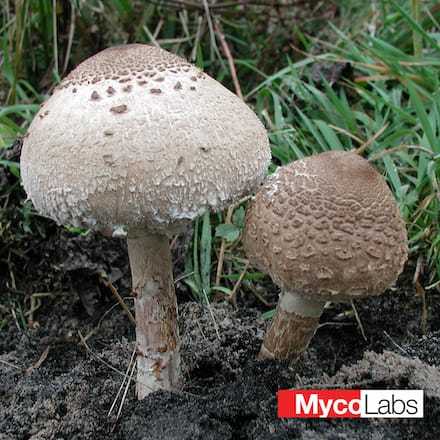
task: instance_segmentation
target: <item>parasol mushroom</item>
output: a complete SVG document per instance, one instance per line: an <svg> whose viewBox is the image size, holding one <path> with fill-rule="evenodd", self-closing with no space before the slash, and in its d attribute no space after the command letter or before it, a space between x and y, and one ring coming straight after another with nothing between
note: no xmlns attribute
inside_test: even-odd
<svg viewBox="0 0 440 440"><path fill-rule="evenodd" d="M128 248L135 299L137 350L137 393L140 400L150 392L161 388L174 389L181 381L176 302L168 237L208 210L219 210L256 188L264 177L270 158L266 131L254 113L236 96L210 77L181 58L164 50L146 45L134 44L109 48L84 61L67 76L40 110L31 125L24 143L21 161L22 177L25 190L39 212L53 219L59 224L113 231L127 230Z"/></svg>
<svg viewBox="0 0 440 440"><path fill-rule="evenodd" d="M265 336L259 358L293 359L306 349L317 328L322 311L326 301L344 302L380 294L395 282L407 258L407 245L406 228L392 194L383 178L367 160L352 152L333 151L310 157L279 168L265 183L248 210L244 235L244 246L251 263L264 272L268 273L281 289L281 294L272 323Z"/></svg>

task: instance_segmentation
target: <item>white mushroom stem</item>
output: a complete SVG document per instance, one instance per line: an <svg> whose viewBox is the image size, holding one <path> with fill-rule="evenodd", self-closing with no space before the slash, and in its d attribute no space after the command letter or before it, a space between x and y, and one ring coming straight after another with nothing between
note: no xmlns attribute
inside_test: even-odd
<svg viewBox="0 0 440 440"><path fill-rule="evenodd" d="M149 234L145 231L129 231L127 242L132 275L133 291L135 299L137 354L137 395L139 400L143 399L146 395L160 389L174 389L179 385L180 374L179 336L177 322L177 306L173 280L171 254L167 236Z"/></svg>
<svg viewBox="0 0 440 440"><path fill-rule="evenodd" d="M308 347L310 341L314 335L325 304L325 302L308 299L298 293L285 291L287 292L282 292L271 324L265 336L259 355L259 359L294 359Z"/></svg>

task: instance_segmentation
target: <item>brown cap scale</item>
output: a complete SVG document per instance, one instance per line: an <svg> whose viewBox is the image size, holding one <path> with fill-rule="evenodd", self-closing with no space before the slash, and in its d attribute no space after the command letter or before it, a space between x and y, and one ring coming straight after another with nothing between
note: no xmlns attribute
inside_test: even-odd
<svg viewBox="0 0 440 440"><path fill-rule="evenodd" d="M148 45L134 44L107 49L81 63L57 88L32 123L24 143L21 161L23 186L38 211L60 223L111 231L126 230L136 299L138 358L138 395L140 399L152 389L173 387L179 380L178 335L176 321L176 305L167 237L207 210L219 210L256 188L264 177L270 158L266 131L256 116L242 101L216 81L178 56Z"/></svg>
<svg viewBox="0 0 440 440"><path fill-rule="evenodd" d="M406 229L392 194L382 176L364 159L352 152L335 151L316 155L280 168L267 181L256 197L248 211L244 236L244 246L251 263L261 270L269 274L282 291L273 321L265 337L259 356L265 358L294 358L306 348L316 329L325 301L343 302L380 294L396 280L407 258L407 246Z"/></svg>

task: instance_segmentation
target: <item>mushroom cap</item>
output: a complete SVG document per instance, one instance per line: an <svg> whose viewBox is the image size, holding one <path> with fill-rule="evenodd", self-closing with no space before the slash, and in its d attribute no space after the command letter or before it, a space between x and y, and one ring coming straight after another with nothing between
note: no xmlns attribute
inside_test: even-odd
<svg viewBox="0 0 440 440"><path fill-rule="evenodd" d="M101 228L146 228L153 232L164 233L192 220L208 209L219 210L256 188L264 178L270 159L270 151L266 130L250 108L218 82L181 58L164 50L147 45L135 44L108 48L81 63L66 77L40 110L31 125L24 142L21 160L22 178L25 190L39 212L62 224Z"/></svg>
<svg viewBox="0 0 440 440"><path fill-rule="evenodd" d="M280 168L266 180L265 184L257 194L247 213L244 237L244 246L251 263L262 271L268 273L281 288L315 300L348 301L354 298L380 294L397 279L407 258L407 239L405 226L394 198L383 177L364 159L352 152L332 151L296 161Z"/></svg>

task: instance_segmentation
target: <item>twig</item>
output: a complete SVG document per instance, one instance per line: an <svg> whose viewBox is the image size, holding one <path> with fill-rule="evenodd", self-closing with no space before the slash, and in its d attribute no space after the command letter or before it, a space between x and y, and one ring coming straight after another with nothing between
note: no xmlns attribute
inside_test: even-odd
<svg viewBox="0 0 440 440"><path fill-rule="evenodd" d="M245 266L238 279L234 286L234 287L229 298L229 299L235 307L237 302L237 300L236 299L238 290L247 271L249 267L249 261L248 261Z"/></svg>
<svg viewBox="0 0 440 440"><path fill-rule="evenodd" d="M201 325L198 319L196 319L196 322L198 326L200 332L203 338L207 343L208 341L208 340L204 333Z"/></svg>
<svg viewBox="0 0 440 440"><path fill-rule="evenodd" d="M364 340L366 341L364 342L368 342L368 340L365 333L364 328L362 324L361 320L358 313L353 300L351 300L351 304L355 317L356 320L359 327Z"/></svg>
<svg viewBox="0 0 440 440"><path fill-rule="evenodd" d="M396 343L386 331L383 331L384 335L391 341L391 343L405 354L408 356L409 356L409 353Z"/></svg>
<svg viewBox="0 0 440 440"><path fill-rule="evenodd" d="M192 41L194 38L194 36L188 36L190 37L175 38L161 39L157 39L158 44L162 46L163 45L176 44L180 44L186 42Z"/></svg>
<svg viewBox="0 0 440 440"><path fill-rule="evenodd" d="M212 309L211 304L204 288L202 288L208 310L211 316L211 318L213 322L217 338L220 340L221 339L220 337L219 328Z"/></svg>
<svg viewBox="0 0 440 440"><path fill-rule="evenodd" d="M271 308L272 308L276 307L277 303L270 303L264 299L262 295L255 289L257 288L252 287L252 285L248 286L247 286L259 301L261 301L266 307Z"/></svg>
<svg viewBox="0 0 440 440"><path fill-rule="evenodd" d="M65 73L67 69L71 52L74 35L75 29L75 21L76 15L75 6L74 2L70 2L71 12L70 28L69 29L68 41L65 56L62 73L65 74Z"/></svg>
<svg viewBox="0 0 440 440"><path fill-rule="evenodd" d="M106 279L101 276L100 279L103 284L108 288L109 288L111 292L118 302L126 314L133 325L136 326L136 321L128 307L125 303L123 299L119 294L117 290L113 284L112 285L111 281Z"/></svg>
<svg viewBox="0 0 440 440"><path fill-rule="evenodd" d="M121 371L114 367L102 358L93 352L87 343L87 342L82 334L80 330L78 330L78 333L81 343L85 348L88 353L96 360L102 363L113 371L120 375L120 376L125 377L125 374ZM147 386L149 385L144 385Z"/></svg>
<svg viewBox="0 0 440 440"><path fill-rule="evenodd" d="M190 61L195 61L196 59L198 46L200 42L201 37L203 33L203 29L204 17L202 16L198 16L197 21L198 21L196 35L190 59L192 60Z"/></svg>
<svg viewBox="0 0 440 440"><path fill-rule="evenodd" d="M11 313L14 319L14 321L18 330L21 332L22 330L19 324L15 310L16 309L11 308Z"/></svg>
<svg viewBox="0 0 440 440"><path fill-rule="evenodd" d="M85 342L86 341L96 333L98 332L105 317L114 309L119 306L119 303L114 303L110 308L105 311L99 320L97 324L84 338ZM133 297L125 297L123 299L135 300L134 299Z"/></svg>
<svg viewBox="0 0 440 440"><path fill-rule="evenodd" d="M162 28L164 23L164 19L162 18L161 17L157 25L153 34L153 38L156 40Z"/></svg>
<svg viewBox="0 0 440 440"><path fill-rule="evenodd" d="M384 126L369 139L363 144L361 146L354 150L355 154L362 155L365 150L378 138L379 138L388 127L390 123L386 123Z"/></svg>
<svg viewBox="0 0 440 440"><path fill-rule="evenodd" d="M38 360L32 365L25 370L25 375L30 375L33 371L34 370L39 368L46 359L50 350L50 346L47 346L47 347L43 352Z"/></svg>
<svg viewBox="0 0 440 440"><path fill-rule="evenodd" d="M147 26L148 25L143 25L143 27L142 27L145 33L150 40L150 43L154 45L155 47L160 48L160 45L155 38Z"/></svg>
<svg viewBox="0 0 440 440"><path fill-rule="evenodd" d="M183 11L179 11L179 17L181 25L185 35L187 38L190 37L190 34L188 26L188 11L184 10Z"/></svg>
<svg viewBox="0 0 440 440"><path fill-rule="evenodd" d="M128 365L122 382L119 388L116 396L107 414L107 417L111 417L110 416L113 410L116 405L118 398L122 390L126 380L129 376L130 371L136 352L136 346L135 346L132 353L130 360Z"/></svg>
<svg viewBox="0 0 440 440"><path fill-rule="evenodd" d="M421 297L422 303L421 325L422 330L422 334L425 335L427 331L428 312L426 300L426 294L425 290L419 281L417 281L415 285L417 294Z"/></svg>
<svg viewBox="0 0 440 440"><path fill-rule="evenodd" d="M340 127L336 126L332 124L327 124L336 131L337 131L353 139L354 140L358 143L362 145L365 142L360 138L358 137L346 130Z"/></svg>
<svg viewBox="0 0 440 440"><path fill-rule="evenodd" d="M177 241L179 237L179 235L175 235L173 239L171 241L170 245L170 249L173 250L175 248Z"/></svg>
<svg viewBox="0 0 440 440"><path fill-rule="evenodd" d="M327 321L318 325L317 329L321 329L324 327L347 327L352 326L355 324L348 322L333 322Z"/></svg>
<svg viewBox="0 0 440 440"><path fill-rule="evenodd" d="M130 375L127 381L126 387L125 388L124 393L122 397L119 409L117 414L116 421L118 420L122 411L123 406L126 399L126 398L131 381L133 377L134 372L136 368L136 362L133 362Z"/></svg>
<svg viewBox="0 0 440 440"><path fill-rule="evenodd" d="M0 359L0 363L7 365L7 366L15 369L20 371L23 369L6 361Z"/></svg>
<svg viewBox="0 0 440 440"><path fill-rule="evenodd" d="M35 323L34 320L34 314L41 306L41 302L40 298L44 298L46 297L53 298L56 294L57 293L45 292L37 292L39 293L35 293L30 296L30 308L24 314L25 317L28 317L28 325L31 329Z"/></svg>
<svg viewBox="0 0 440 440"><path fill-rule="evenodd" d="M237 75L234 60L231 53L229 46L227 42L220 23L217 17L214 20L215 29L221 45L223 51L227 59L231 75L234 85L235 90L237 95L240 99L244 100L239 81Z"/></svg>
<svg viewBox="0 0 440 440"><path fill-rule="evenodd" d="M417 296L421 298L422 305L421 321L422 333L426 335L427 327L428 313L426 301L426 292L422 285L419 281L419 277L422 270L423 262L423 257L419 256L417 260L416 268L413 279L413 283L415 286Z"/></svg>
<svg viewBox="0 0 440 440"><path fill-rule="evenodd" d="M183 275L176 276L174 280L174 284L183 280L193 275L194 275L194 271L191 272L182 274Z"/></svg>
<svg viewBox="0 0 440 440"><path fill-rule="evenodd" d="M238 0L240 1L219 3L214 5L210 5L210 9L217 10L233 8L240 6L242 7L251 6L263 7L278 8L288 8L309 3L310 0L296 0L283 3L281 2L250 0ZM180 9L193 9L202 10L205 8L202 4L184 0L147 0L148 3L159 5L163 5Z"/></svg>
<svg viewBox="0 0 440 440"><path fill-rule="evenodd" d="M404 81L402 77L398 75L362 75L364 76L359 76L354 79L354 83L365 82L381 81L394 80L398 80L402 82ZM414 74L410 74L405 77L417 82L421 82L423 81L423 77L419 75Z"/></svg>
<svg viewBox="0 0 440 440"><path fill-rule="evenodd" d="M155 47L159 48L161 47L158 41L157 40L157 36L158 36L163 24L163 19L160 19L156 27L154 32L152 34L151 32L147 26L148 25L143 25L143 29L144 31L147 35L150 40L150 41Z"/></svg>
<svg viewBox="0 0 440 440"><path fill-rule="evenodd" d="M405 145L403 144L396 147L386 149L376 154L369 157L367 161L375 161L389 154L403 150L417 150L423 152L432 157L436 156L435 155L434 152L426 148L419 145Z"/></svg>
<svg viewBox="0 0 440 440"><path fill-rule="evenodd" d="M422 54L423 44L422 37L416 29L413 29L413 46L414 56L420 58ZM411 0L412 17L418 26L420 26L421 16L421 0Z"/></svg>
<svg viewBox="0 0 440 440"><path fill-rule="evenodd" d="M413 278L413 284L415 285L419 278L420 274L422 270L423 260L422 256L419 256L417 260L416 267Z"/></svg>
<svg viewBox="0 0 440 440"><path fill-rule="evenodd" d="M361 386L373 384L378 382L372 379L367 379L366 380L344 383L337 383L333 384L327 383L316 383L309 385L302 385L301 383L301 389L315 389L336 388L340 388L344 389L349 388L358 388Z"/></svg>
<svg viewBox="0 0 440 440"><path fill-rule="evenodd" d="M217 268L215 285L220 285L220 280L222 275L223 269L224 257L226 245L226 241L223 237L221 243L218 260ZM228 208L225 220L225 224L229 224L231 223L232 215L234 210L234 206L232 205Z"/></svg>
<svg viewBox="0 0 440 440"><path fill-rule="evenodd" d="M57 1L53 0L52 5L53 12L52 14L53 24L52 22L53 30L53 38L54 64L55 62L54 69L57 76L58 78L59 74L59 70L58 53L58 45L57 24L57 18L56 13Z"/></svg>
<svg viewBox="0 0 440 440"><path fill-rule="evenodd" d="M211 61L213 61L213 50L217 49L217 46L215 40L215 35L212 20L209 6L207 0L202 0L205 13L208 24L209 31L210 35L211 45L210 44L211 54Z"/></svg>

